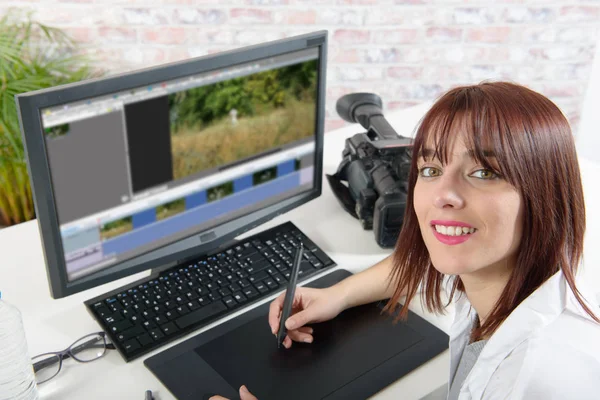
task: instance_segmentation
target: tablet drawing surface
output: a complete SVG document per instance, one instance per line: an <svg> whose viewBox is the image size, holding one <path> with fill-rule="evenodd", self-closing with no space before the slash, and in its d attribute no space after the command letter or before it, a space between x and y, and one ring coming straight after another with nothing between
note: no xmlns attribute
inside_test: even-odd
<svg viewBox="0 0 600 400"><path fill-rule="evenodd" d="M195 349L197 353L234 388L245 384L258 398L273 399L320 399L361 375L422 340L422 336L404 324L393 325L392 320L387 314L380 315L381 309L373 303L346 310L333 320L312 325L314 342L309 344L295 342L290 349L277 348L276 337L271 333L266 316L259 317Z"/></svg>

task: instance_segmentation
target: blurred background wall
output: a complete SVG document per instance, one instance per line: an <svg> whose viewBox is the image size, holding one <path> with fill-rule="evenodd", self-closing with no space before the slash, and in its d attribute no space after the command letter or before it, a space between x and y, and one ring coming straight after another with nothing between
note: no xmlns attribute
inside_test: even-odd
<svg viewBox="0 0 600 400"><path fill-rule="evenodd" d="M568 117L576 134L597 43L600 17L600 2L577 0L548 1L530 0L463 1L457 0L101 0L1 0L0 15L11 7L32 10L34 19L49 25L61 28L83 44L84 51L97 59L96 65L111 74L207 54L321 29L330 30L330 41L326 129L332 129L344 125L335 112L335 101L343 94L355 91L371 91L381 95L387 110L409 106L433 98L453 86L500 79L521 83L548 96L557 103Z"/></svg>

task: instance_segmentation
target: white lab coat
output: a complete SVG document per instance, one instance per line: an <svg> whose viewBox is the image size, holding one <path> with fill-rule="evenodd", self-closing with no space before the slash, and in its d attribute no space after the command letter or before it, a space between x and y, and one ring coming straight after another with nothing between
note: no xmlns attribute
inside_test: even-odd
<svg viewBox="0 0 600 400"><path fill-rule="evenodd" d="M520 304L489 339L463 384L459 396L459 400L476 399L494 400L499 399L539 399L548 400L557 399L600 400L600 325L593 320L577 302L560 270ZM450 383L456 371L464 348L468 342L476 314L465 295L461 295L455 302L455 319L450 331ZM599 316L598 306L592 292L581 283L577 282L579 291L587 301L586 305Z"/></svg>

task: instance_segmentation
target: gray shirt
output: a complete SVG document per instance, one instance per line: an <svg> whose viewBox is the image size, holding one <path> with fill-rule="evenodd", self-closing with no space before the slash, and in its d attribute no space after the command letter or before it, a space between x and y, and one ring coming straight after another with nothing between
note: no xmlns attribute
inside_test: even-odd
<svg viewBox="0 0 600 400"><path fill-rule="evenodd" d="M476 361L485 345L488 340L481 340L465 346L463 353L450 387L448 398L448 400L457 400L463 383L469 374Z"/></svg>

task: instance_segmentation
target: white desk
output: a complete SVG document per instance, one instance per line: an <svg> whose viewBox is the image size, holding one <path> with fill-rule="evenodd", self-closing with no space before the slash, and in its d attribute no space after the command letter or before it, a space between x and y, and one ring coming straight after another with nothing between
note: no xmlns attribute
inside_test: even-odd
<svg viewBox="0 0 600 400"><path fill-rule="evenodd" d="M30 355L61 350L83 335L101 330L85 309L83 301L143 277L148 273L137 274L63 299L52 300L49 293L37 222L32 221L0 231L0 288L4 299L18 307L23 315ZM168 391L143 364L144 359L216 325L214 324L190 334L146 356L126 364L116 351L109 351L104 358L88 364L80 364L70 360L66 361L59 375L39 388L42 399L102 399L141 399L145 390L152 389L158 400L174 399ZM359 223L344 211L333 196L324 178L322 196L265 224L263 229L291 220L336 261L339 266L355 273L374 264L391 252L376 246L372 231L363 231ZM378 393L373 399L418 399L447 382L450 352L446 351ZM345 138L364 129L357 124L325 134L324 173L334 173L340 160ZM424 104L389 115L389 121L400 134L411 137L413 129L430 104ZM445 316L431 315L422 311L418 297L409 308L447 333L453 318L452 308ZM600 263L599 251L591 246L589 236L586 242L593 252L591 259L596 266ZM596 165L588 177L597 179L600 168ZM594 237L598 238L598 228L600 224L596 223ZM597 222L599 212L590 210ZM595 200L599 199L598 190L594 185ZM594 279L600 283L596 267ZM270 302L274 295L260 303Z"/></svg>

